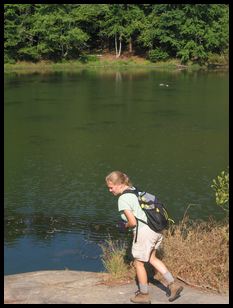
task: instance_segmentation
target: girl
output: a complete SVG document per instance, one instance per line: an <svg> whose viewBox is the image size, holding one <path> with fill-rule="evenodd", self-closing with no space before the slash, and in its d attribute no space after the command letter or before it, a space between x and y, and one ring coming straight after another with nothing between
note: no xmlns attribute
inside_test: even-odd
<svg viewBox="0 0 233 308"><path fill-rule="evenodd" d="M163 262L156 257L156 250L161 243L163 237L161 233L158 233L150 229L147 225L136 219L137 218L147 222L146 215L140 206L137 196L132 193L127 193L121 194L126 190L134 190L135 188L127 175L120 171L114 171L105 177L106 184L109 190L113 195L118 196L118 209L122 218L125 222L125 228L133 228L134 238L135 240L136 227L138 223L137 241L133 240L132 249L132 254L134 258L134 264L139 287L139 290L135 292L135 296L129 299L134 303L150 304L151 303L148 290L148 279L146 270L144 264L148 262L158 271L161 273L167 282L170 293L169 302L174 301L180 294L183 289L184 288L175 282L173 277Z"/></svg>

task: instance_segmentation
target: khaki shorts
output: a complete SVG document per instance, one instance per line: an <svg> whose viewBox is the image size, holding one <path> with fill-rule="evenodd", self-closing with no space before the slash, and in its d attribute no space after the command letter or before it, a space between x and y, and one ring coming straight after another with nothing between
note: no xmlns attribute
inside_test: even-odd
<svg viewBox="0 0 233 308"><path fill-rule="evenodd" d="M163 238L163 235L152 230L146 225L142 226L138 231L136 244L135 241L135 233L134 236L132 247L132 254L135 260L136 259L140 261L147 262L148 262L151 254L152 249L157 249L161 243Z"/></svg>

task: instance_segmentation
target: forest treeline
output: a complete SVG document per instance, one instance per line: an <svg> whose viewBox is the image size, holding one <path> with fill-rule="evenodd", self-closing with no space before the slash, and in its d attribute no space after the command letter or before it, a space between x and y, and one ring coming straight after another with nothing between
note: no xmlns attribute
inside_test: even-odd
<svg viewBox="0 0 233 308"><path fill-rule="evenodd" d="M177 59L184 64L190 61L201 64L205 63L217 56L228 57L229 41L229 6L225 4L4 4L4 63L12 63L19 61L35 61L50 60L55 62L59 61L81 59L88 55L101 54L105 52L115 53L116 58L121 57L122 53L132 55L138 55L146 58L153 62L162 61L173 58Z"/></svg>

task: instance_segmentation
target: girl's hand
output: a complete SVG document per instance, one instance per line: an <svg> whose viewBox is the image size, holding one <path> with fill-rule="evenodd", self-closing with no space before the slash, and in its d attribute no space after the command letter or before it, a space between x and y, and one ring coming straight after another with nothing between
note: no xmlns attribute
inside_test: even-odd
<svg viewBox="0 0 233 308"><path fill-rule="evenodd" d="M126 223L125 222L121 220L121 222L120 220L117 224L117 226L121 232L127 231L126 230Z"/></svg>

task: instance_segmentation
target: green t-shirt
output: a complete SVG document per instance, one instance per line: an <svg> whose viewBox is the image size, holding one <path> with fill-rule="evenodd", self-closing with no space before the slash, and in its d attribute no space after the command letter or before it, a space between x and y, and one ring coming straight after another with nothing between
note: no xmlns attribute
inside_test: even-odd
<svg viewBox="0 0 233 308"><path fill-rule="evenodd" d="M118 198L118 209L120 213L122 219L127 222L127 219L123 212L125 209L131 210L135 217L147 222L147 218L145 213L144 212L141 208L137 197L135 194L131 193L125 193ZM138 228L139 228L146 224L139 221L138 222ZM132 229L135 230L136 230L136 228Z"/></svg>

